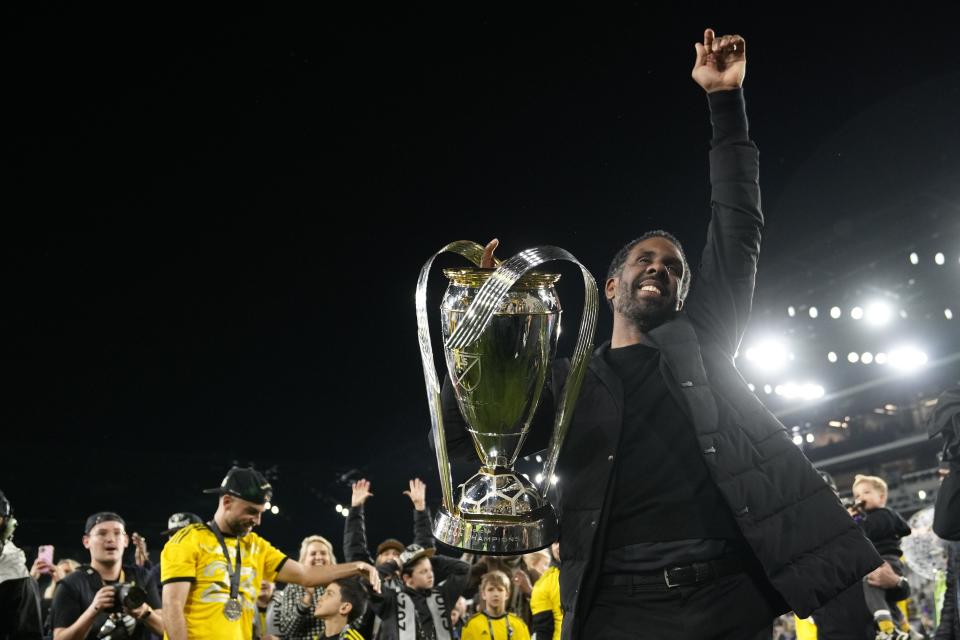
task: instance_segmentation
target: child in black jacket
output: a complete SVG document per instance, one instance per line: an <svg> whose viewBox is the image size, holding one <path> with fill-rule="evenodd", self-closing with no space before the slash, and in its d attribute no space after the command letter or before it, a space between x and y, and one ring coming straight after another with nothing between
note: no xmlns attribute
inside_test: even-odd
<svg viewBox="0 0 960 640"><path fill-rule="evenodd" d="M895 511L886 507L887 495L887 483L877 476L856 475L853 490L855 517L869 540L873 543L877 551L891 566L897 574L903 576L903 568L900 558L902 554L900 540L911 533L911 529L905 520ZM895 627L884 589L871 586L864 580L863 586L867 607L872 612L878 631L876 640L907 640L909 633Z"/></svg>

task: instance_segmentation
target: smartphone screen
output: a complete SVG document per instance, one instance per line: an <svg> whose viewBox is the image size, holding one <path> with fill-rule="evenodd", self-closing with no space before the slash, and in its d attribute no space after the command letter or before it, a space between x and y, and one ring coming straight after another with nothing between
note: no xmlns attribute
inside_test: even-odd
<svg viewBox="0 0 960 640"><path fill-rule="evenodd" d="M38 549L38 559L43 560L50 565L53 565L53 561L54 547L51 545L41 545ZM49 573L49 570L44 570L43 573Z"/></svg>

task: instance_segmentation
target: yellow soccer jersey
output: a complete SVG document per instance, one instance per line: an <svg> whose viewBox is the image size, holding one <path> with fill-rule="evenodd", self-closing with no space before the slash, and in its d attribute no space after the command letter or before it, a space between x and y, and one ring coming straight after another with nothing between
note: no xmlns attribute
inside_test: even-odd
<svg viewBox="0 0 960 640"><path fill-rule="evenodd" d="M161 584L183 581L193 582L184 609L188 637L192 640L247 640L251 638L261 580L274 581L287 557L256 533L250 533L239 539L241 555L241 569L239 591L243 612L240 620L230 621L223 614L223 605L230 597L230 584L227 563L234 567L238 537L224 537L230 556L229 560L225 559L222 547L213 532L205 524L192 524L178 531L164 546L161 556Z"/></svg>
<svg viewBox="0 0 960 640"><path fill-rule="evenodd" d="M539 613L551 611L553 615L554 623L552 640L559 640L561 633L561 628L563 615L561 606L559 580L559 567L551 566L537 581L533 588L530 601L531 613L535 616Z"/></svg>
<svg viewBox="0 0 960 640"><path fill-rule="evenodd" d="M488 618L484 613L478 613L470 618L462 633L462 640L530 640L529 630L523 620L512 614L505 615L498 618ZM508 632L508 623L513 633ZM490 632L491 628L494 634L492 638Z"/></svg>

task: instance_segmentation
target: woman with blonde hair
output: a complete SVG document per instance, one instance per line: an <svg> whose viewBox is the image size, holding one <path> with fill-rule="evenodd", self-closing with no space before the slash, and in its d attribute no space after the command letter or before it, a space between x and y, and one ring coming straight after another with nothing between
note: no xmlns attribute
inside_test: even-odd
<svg viewBox="0 0 960 640"><path fill-rule="evenodd" d="M286 640L311 640L318 637L324 637L323 621L313 615L318 597L324 592L322 587L310 588L290 583L284 590L277 614L276 625L281 636ZM299 562L307 567L337 564L333 546L327 539L319 535L312 535L303 539L300 550Z"/></svg>

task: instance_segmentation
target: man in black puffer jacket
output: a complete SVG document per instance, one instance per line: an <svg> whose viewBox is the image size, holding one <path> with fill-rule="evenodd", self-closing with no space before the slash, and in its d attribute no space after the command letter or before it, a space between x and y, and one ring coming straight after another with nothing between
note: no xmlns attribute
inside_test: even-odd
<svg viewBox="0 0 960 640"><path fill-rule="evenodd" d="M749 137L742 88L745 66L745 41L739 36L717 37L708 29L697 49L693 78L707 92L714 132L710 157L712 214L697 282L688 300L691 273L680 243L668 232L652 231L625 246L613 260L604 290L614 314L612 341L601 346L592 357L558 463L563 639L648 637L662 639L750 638L765 632L776 615L792 609L803 618L882 564L880 557L781 425L748 388L733 363L750 314L763 220L758 183L758 151ZM547 446L556 399L561 397L570 362L557 360L542 396L521 456ZM469 460L474 449L449 383L444 386L444 423L449 455ZM485 262L492 265L493 243L489 244Z"/></svg>

